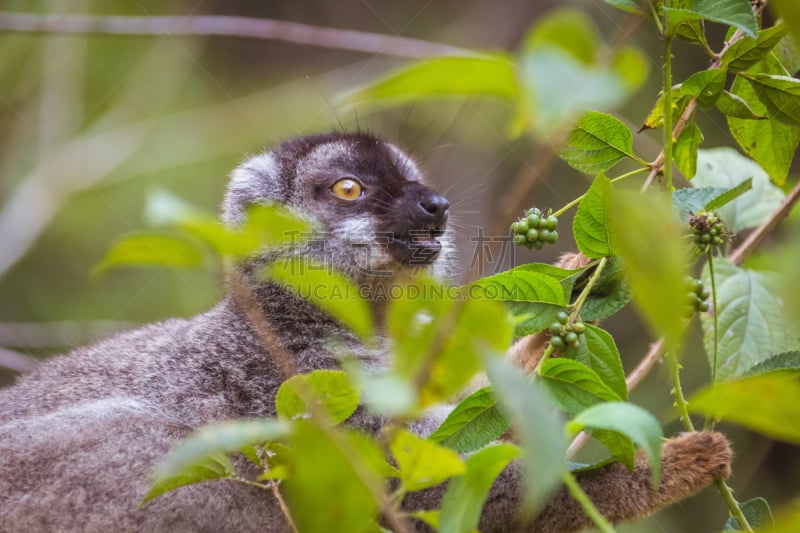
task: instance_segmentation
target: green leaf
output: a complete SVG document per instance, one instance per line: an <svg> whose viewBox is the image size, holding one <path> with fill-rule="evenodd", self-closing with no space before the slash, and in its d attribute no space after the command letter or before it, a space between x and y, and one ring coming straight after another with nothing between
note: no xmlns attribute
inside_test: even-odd
<svg viewBox="0 0 800 533"><path fill-rule="evenodd" d="M681 94L697 97L699 103L706 108L712 106L718 99L725 85L727 71L722 68L716 68L697 72L691 75L680 87Z"/></svg>
<svg viewBox="0 0 800 533"><path fill-rule="evenodd" d="M479 279L471 285L470 296L494 300L519 301L552 304L561 307L566 305L565 297L560 280L550 275L525 269L514 269ZM479 291L472 289L472 287L479 289Z"/></svg>
<svg viewBox="0 0 800 533"><path fill-rule="evenodd" d="M113 268L121 266L166 266L184 268L201 266L204 261L203 253L193 244L182 238L158 233L136 233L127 235L116 241L106 253L102 261L92 271L96 274L103 273Z"/></svg>
<svg viewBox="0 0 800 533"><path fill-rule="evenodd" d="M594 370L576 361L564 358L558 358L545 361L540 368L541 384L542 389L555 404L559 406L561 410L570 415L576 415L591 406L604 401L620 401L622 398L606 385Z"/></svg>
<svg viewBox="0 0 800 533"><path fill-rule="evenodd" d="M343 95L340 99L345 103L353 104L367 102L401 103L409 101L447 96L488 96L513 101L517 100L518 90L513 64L507 56L501 54L456 57L436 57L415 62L394 72L387 77Z"/></svg>
<svg viewBox="0 0 800 533"><path fill-rule="evenodd" d="M758 363L746 371L742 376L749 376L758 375L778 370L800 370L800 351L789 351L773 356Z"/></svg>
<svg viewBox="0 0 800 533"><path fill-rule="evenodd" d="M622 400L627 400L627 386L625 380L625 375L620 355L613 338L608 332L594 325L588 324L585 327L584 339L574 356L575 360L594 371L609 388Z"/></svg>
<svg viewBox="0 0 800 533"><path fill-rule="evenodd" d="M785 183L796 149L800 140L800 130L773 119L757 121L727 117L728 124L732 135L747 155L757 162L769 175L776 185L781 186ZM737 76L730 91L744 100L757 115L767 116L767 108L759 99L750 83L740 76ZM772 53L749 70L750 73L765 73L783 75L787 73Z"/></svg>
<svg viewBox="0 0 800 533"><path fill-rule="evenodd" d="M566 450L566 441L561 418L555 410L529 381L525 376L498 358L485 357L485 364L487 373L497 393L501 407L512 422L524 451L522 462L525 469L526 494L524 506L529 515L534 515L556 489L559 485L561 473L564 467L564 454Z"/></svg>
<svg viewBox="0 0 800 533"><path fill-rule="evenodd" d="M682 174L689 179L695 175L696 171L698 147L703 140L703 136L695 121L691 120L683 130L677 139L674 146L674 156L676 165Z"/></svg>
<svg viewBox="0 0 800 533"><path fill-rule="evenodd" d="M752 189L752 178L748 178L732 188L714 187L691 187L675 190L673 194L673 205L677 211L682 222L687 223L691 213L698 213L702 211L716 211Z"/></svg>
<svg viewBox="0 0 800 533"><path fill-rule="evenodd" d="M192 462L184 463L158 475L140 503L140 506L165 493L180 487L204 481L229 478L235 475L234 467L226 455L222 453L216 452L200 458Z"/></svg>
<svg viewBox="0 0 800 533"><path fill-rule="evenodd" d="M752 189L752 178L748 178L748 179L731 188L726 190L706 203L703 207L704 210L709 211L714 211L726 205Z"/></svg>
<svg viewBox="0 0 800 533"><path fill-rule="evenodd" d="M758 30L758 25L750 4L749 0L689 0L685 9L664 8L671 26L675 27L682 22L688 20L702 19L729 25L741 30L748 36L755 38Z"/></svg>
<svg viewBox="0 0 800 533"><path fill-rule="evenodd" d="M773 0L772 6L776 8L778 14L785 22L790 31L792 32L795 39L800 40L800 5L794 0Z"/></svg>
<svg viewBox="0 0 800 533"><path fill-rule="evenodd" d="M666 336L670 346L679 342L684 328L681 317L685 304L685 275L687 267L686 248L683 242L682 233L673 214L671 205L663 196L650 193L642 194L615 190L610 196L608 209L614 214L610 218L614 248L623 259L623 267L634 296L634 302L654 332L661 336Z"/></svg>
<svg viewBox="0 0 800 533"><path fill-rule="evenodd" d="M586 65L590 65L594 62L600 40L599 32L593 22L584 11L572 8L561 8L547 12L541 17L524 38L522 44L523 53L534 52L538 49L553 47L568 52L570 56Z"/></svg>
<svg viewBox="0 0 800 533"><path fill-rule="evenodd" d="M624 402L609 402L596 405L582 412L566 425L568 430L573 436L587 428L608 430L617 432L629 438L643 449L648 456L652 466L653 484L658 485L660 477L660 446L663 435L659 423L650 413L638 406Z"/></svg>
<svg viewBox="0 0 800 533"><path fill-rule="evenodd" d="M457 453L433 442L419 437L405 430L397 430L390 444L391 451L399 470L402 487L407 491L415 491L437 485L451 477L463 474L466 468L464 463Z"/></svg>
<svg viewBox="0 0 800 533"><path fill-rule="evenodd" d="M490 387L485 387L473 393L459 403L428 439L461 453L466 453L479 449L502 436L508 430L509 424L497 406L497 401Z"/></svg>
<svg viewBox="0 0 800 533"><path fill-rule="evenodd" d="M752 367L776 354L800 348L800 342L795 333L796 328L788 321L784 307L780 278L777 274L747 270L736 266L723 259L717 259L714 263L717 293L719 340L716 376L718 380L727 380L742 374ZM701 317L705 336L706 350L713 368L713 337L714 321L710 315L704 313ZM711 286L706 267L703 277L707 286Z"/></svg>
<svg viewBox="0 0 800 533"><path fill-rule="evenodd" d="M273 263L263 271L266 276L281 283L301 297L308 300L354 332L363 340L371 339L374 331L371 310L366 300L361 297L358 287L349 279L343 275L334 271L328 266L315 263L305 258L293 258Z"/></svg>
<svg viewBox="0 0 800 533"><path fill-rule="evenodd" d="M608 225L607 198L612 188L610 181L604 175L600 174L596 178L580 203L576 214L573 220L573 231L576 243L580 251L589 258L600 258L613 254L610 233Z"/></svg>
<svg viewBox="0 0 800 533"><path fill-rule="evenodd" d="M664 106L664 96L662 92L659 96L651 111L639 131L650 129L654 129L662 127L664 122L664 116L663 112ZM684 95L676 87L673 91L672 109L673 125L678 117L682 114L691 98L690 96Z"/></svg>
<svg viewBox="0 0 800 533"><path fill-rule="evenodd" d="M706 388L689 398L690 411L704 414L718 420L723 420L740 425L773 438L793 444L800 444L800 385L794 372L779 371L748 377Z"/></svg>
<svg viewBox="0 0 800 533"><path fill-rule="evenodd" d="M442 500L441 511L439 518L439 533L454 533L471 532L477 530L478 524L483 506L489 491L496 478L510 462L520 456L521 450L515 445L505 443L484 448L470 457L466 461L466 473L450 482Z"/></svg>
<svg viewBox="0 0 800 533"><path fill-rule="evenodd" d="M722 65L733 71L743 71L748 69L757 63L777 45L786 33L786 27L782 24L759 31L756 39L748 38L743 38L732 45L722 56Z"/></svg>
<svg viewBox="0 0 800 533"><path fill-rule="evenodd" d="M630 302L632 295L629 285L625 279L624 272L621 259L617 256L613 256L608 259L605 267L585 301L580 313L581 318L585 321L591 321L602 320L614 315ZM586 273L576 288L575 293L582 289L582 285L589 279Z"/></svg>
<svg viewBox="0 0 800 533"><path fill-rule="evenodd" d="M631 13L641 14L642 12L641 8L635 0L604 0L604 2L617 8Z"/></svg>
<svg viewBox="0 0 800 533"><path fill-rule="evenodd" d="M290 456L288 478L281 482L281 493L285 496L293 518L299 531L319 532L330 531L333 523L338 531L364 531L373 524L379 509L378 499L383 498L384 484L381 465L385 464L383 452L376 443L361 434L341 428L323 429L314 424L312 420L300 420L295 423L296 429L289 443L294 452Z"/></svg>
<svg viewBox="0 0 800 533"><path fill-rule="evenodd" d="M716 106L718 110L728 117L749 120L765 120L765 116L757 114L744 99L737 95L723 90L716 102Z"/></svg>
<svg viewBox="0 0 800 533"><path fill-rule="evenodd" d="M758 497L740 503L740 507L749 525L753 528L757 529L771 527L774 523L774 518L768 503L764 498ZM734 516L729 516L724 527L724 531L741 531L738 521Z"/></svg>
<svg viewBox="0 0 800 533"><path fill-rule="evenodd" d="M722 187L732 190L752 178L752 189L726 205L719 208L718 212L729 229L735 232L758 226L782 203L784 196L782 191L770 183L769 177L757 164L730 148L722 147L706 150L699 150L697 172L691 183L700 187Z"/></svg>
<svg viewBox="0 0 800 533"><path fill-rule="evenodd" d="M622 122L610 115L593 111L589 111L582 116L568 137L566 145L560 153L560 157L574 168L588 174L595 174L606 171L612 167L622 158L629 157L635 160L640 160L633 152L631 132Z"/></svg>
<svg viewBox="0 0 800 533"><path fill-rule="evenodd" d="M617 432L600 429L587 429L587 431L592 437L605 446L611 455L610 461L621 461L631 472L635 467L635 446L632 440L623 434ZM605 464L608 460L601 463Z"/></svg>
<svg viewBox="0 0 800 533"><path fill-rule="evenodd" d="M290 420L301 418L307 418L315 412L323 414L329 423L335 425L344 421L354 413L359 404L360 396L359 391L353 387L347 374L341 371L323 369L300 375L295 375L282 383L276 395L275 400L276 411L280 417ZM312 400L314 408L309 408L306 400Z"/></svg>
<svg viewBox="0 0 800 533"><path fill-rule="evenodd" d="M457 305L450 297L452 290L428 280L414 280L413 285L403 292L405 297L394 300L388 311L388 329L394 341L394 372L402 379L419 386L419 372L424 371L426 377L419 392L418 407L425 407L434 403L445 401L464 387L480 368L480 356L486 353L504 353L511 343L514 326L504 306L498 302L482 299L467 299Z"/></svg>
<svg viewBox="0 0 800 533"><path fill-rule="evenodd" d="M787 76L767 74L739 74L750 83L759 99L765 106L772 117L792 127L800 128L800 80Z"/></svg>

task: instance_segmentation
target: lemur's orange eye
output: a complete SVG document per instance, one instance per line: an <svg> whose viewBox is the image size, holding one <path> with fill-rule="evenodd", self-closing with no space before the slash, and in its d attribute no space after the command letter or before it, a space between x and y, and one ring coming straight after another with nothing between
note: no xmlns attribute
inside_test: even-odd
<svg viewBox="0 0 800 533"><path fill-rule="evenodd" d="M340 198L350 201L356 200L361 196L363 191L360 183L356 180L352 178L343 178L334 183L331 189L334 194Z"/></svg>

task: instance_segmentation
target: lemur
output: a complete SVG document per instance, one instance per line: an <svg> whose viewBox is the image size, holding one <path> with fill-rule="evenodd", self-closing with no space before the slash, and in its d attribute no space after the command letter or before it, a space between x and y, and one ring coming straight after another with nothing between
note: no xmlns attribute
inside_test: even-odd
<svg viewBox="0 0 800 533"><path fill-rule="evenodd" d="M245 282L250 303L254 301L297 373L340 366L331 345L357 355L374 368L381 368L389 354L365 348L353 333L310 303L284 287L254 274L252 259L235 268L236 284L228 283L227 296L212 310L185 320L172 319L121 334L51 359L0 392L0 532L66 531L285 531L289 529L276 501L257 488L238 483L208 482L180 488L156 499L142 509L137 507L148 488L152 469L177 442L202 425L221 420L275 416L275 393L285 377L275 357L277 346L264 343L238 288ZM450 260L452 245L446 231L449 202L427 185L417 164L397 146L369 134L337 132L290 139L246 161L233 171L222 207L222 220L233 225L241 223L250 204L276 202L311 220L324 234L326 246L307 245L302 253L349 275L358 284L390 283L413 268L443 269ZM723 434L700 431L671 438L663 444L661 484L654 490L650 484L650 466L645 456L637 456L633 472L616 463L580 474L578 482L612 523L635 519L694 494L730 472L731 450ZM521 466L512 462L497 478L482 511L480 531L572 531L591 525L581 508L562 488L532 522L518 522L523 489ZM534 336L518 340L507 357L520 366L531 368L541 355L542 339ZM407 509L437 509L444 489L443 485L407 495L404 505ZM376 433L384 421L360 407L347 423L363 432ZM438 426L447 410L440 409L411 427L424 438ZM392 273L372 280L371 270ZM370 268L362 268L366 243ZM377 317L381 315L381 302L372 303Z"/></svg>

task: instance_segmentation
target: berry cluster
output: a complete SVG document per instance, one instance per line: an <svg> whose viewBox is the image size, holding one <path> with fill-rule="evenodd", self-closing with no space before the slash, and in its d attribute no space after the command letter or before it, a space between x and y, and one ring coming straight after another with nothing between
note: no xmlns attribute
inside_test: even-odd
<svg viewBox="0 0 800 533"><path fill-rule="evenodd" d="M727 234L727 230L720 218L717 214L702 212L696 215L692 214L689 220L689 225L691 229L695 244L702 250L705 251L711 246L717 246L723 243Z"/></svg>
<svg viewBox="0 0 800 533"><path fill-rule="evenodd" d="M525 217L519 219L511 225L511 230L514 234L513 240L516 245L524 246L529 249L532 248L541 249L545 243L552 244L556 242L558 238L558 232L556 231L558 223L557 217L549 213L543 214L538 208L533 208L528 210Z"/></svg>
<svg viewBox="0 0 800 533"><path fill-rule="evenodd" d="M692 278L691 276L687 276L686 280L687 292L687 302L684 314L685 318L691 318L697 312L707 312L710 307L708 300L710 293L704 286L703 282L699 279Z"/></svg>
<svg viewBox="0 0 800 533"><path fill-rule="evenodd" d="M557 322L554 322L548 329L552 336L550 342L553 347L558 350L566 348L577 348L579 344L579 337L585 330L584 324L580 322L569 323L569 315L564 311L560 311L556 317Z"/></svg>

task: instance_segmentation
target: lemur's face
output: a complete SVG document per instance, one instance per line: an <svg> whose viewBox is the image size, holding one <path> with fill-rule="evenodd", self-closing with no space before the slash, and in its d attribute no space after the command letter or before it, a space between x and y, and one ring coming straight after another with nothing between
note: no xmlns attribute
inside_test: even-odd
<svg viewBox="0 0 800 533"><path fill-rule="evenodd" d="M354 270L379 275L387 269L427 266L440 262L448 246L445 230L449 212L449 202L423 182L421 173L414 162L395 146L374 137L362 134L330 134L292 140L282 144L267 154L251 159L234 172L224 208L226 219L234 221L242 205L260 200L278 201L315 220L324 230L310 254L331 262L337 267L350 273Z"/></svg>

